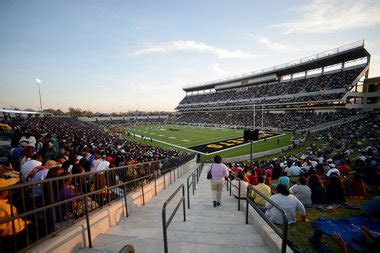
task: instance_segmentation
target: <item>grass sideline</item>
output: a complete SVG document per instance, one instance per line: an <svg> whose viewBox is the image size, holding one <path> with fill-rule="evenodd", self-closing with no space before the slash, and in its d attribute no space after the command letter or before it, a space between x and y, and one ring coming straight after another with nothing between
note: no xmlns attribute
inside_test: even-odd
<svg viewBox="0 0 380 253"><path fill-rule="evenodd" d="M149 145L170 149L173 149L188 153L196 152L186 149L187 148L193 146L231 138L242 137L243 135L243 130L219 128L197 127L177 125L167 125L145 125L126 127L124 128L125 130L135 134L141 135L169 143L167 144L155 141L144 140L138 137L129 136L124 133L124 138ZM266 151L281 147L283 147L291 144L290 136L288 133L280 136L271 138L266 141L262 140L253 144L253 153ZM217 153L223 157L235 157L248 154L250 153L250 145L245 145L219 152ZM201 154L201 162L209 162L216 154L208 155ZM277 139L280 139L280 145L277 145ZM171 144L178 145L177 147L170 145Z"/></svg>

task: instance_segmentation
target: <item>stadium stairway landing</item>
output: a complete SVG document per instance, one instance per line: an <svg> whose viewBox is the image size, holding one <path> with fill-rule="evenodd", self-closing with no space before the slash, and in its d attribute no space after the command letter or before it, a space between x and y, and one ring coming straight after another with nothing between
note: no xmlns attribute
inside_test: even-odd
<svg viewBox="0 0 380 253"><path fill-rule="evenodd" d="M206 179L206 170L204 169L197 185L197 189L194 195L190 196L191 203L190 204L191 209L187 209L187 198L186 201L186 222L183 221L183 210L181 205L168 228L168 246L169 252L196 252L200 253L217 252L257 252L259 253L270 252L269 248L257 232L252 224L245 225L245 212L237 210L237 200L229 195L225 186L222 198L222 205L216 208L212 207L211 194L209 180ZM120 249L127 244L133 245L136 253L164 252L162 221L162 208L163 204L179 185L183 183L186 191L186 181L187 177L191 172L179 179L165 190L162 191L148 203L132 213L118 225L113 227L105 234L100 235L94 240L92 249L86 248L81 249L78 251L82 253L99 252L119 252ZM181 193L171 201L167 211L167 217L169 217L174 207L178 203Z"/></svg>

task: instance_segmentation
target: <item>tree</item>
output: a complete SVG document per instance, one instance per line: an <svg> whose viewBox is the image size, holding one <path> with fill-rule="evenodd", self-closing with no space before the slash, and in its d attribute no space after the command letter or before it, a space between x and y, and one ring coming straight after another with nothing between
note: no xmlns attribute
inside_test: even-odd
<svg viewBox="0 0 380 253"><path fill-rule="evenodd" d="M69 115L78 117L82 115L82 109L78 108L69 107Z"/></svg>

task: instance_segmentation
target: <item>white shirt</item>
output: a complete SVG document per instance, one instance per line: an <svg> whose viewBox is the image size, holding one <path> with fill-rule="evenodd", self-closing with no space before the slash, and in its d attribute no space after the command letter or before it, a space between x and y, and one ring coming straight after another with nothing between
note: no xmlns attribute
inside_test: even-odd
<svg viewBox="0 0 380 253"><path fill-rule="evenodd" d="M305 205L306 204L312 204L311 197L311 192L312 194L310 187L306 185L305 185L298 184L291 187L290 187L289 191L298 199Z"/></svg>
<svg viewBox="0 0 380 253"><path fill-rule="evenodd" d="M235 179L231 181L231 189L235 197L239 197L239 181ZM240 198L246 198L248 183L242 180L241 179L240 194Z"/></svg>
<svg viewBox="0 0 380 253"><path fill-rule="evenodd" d="M295 165L294 165L290 167L290 169L292 172L292 174L290 175L295 176L299 176L301 171L301 168L299 166ZM289 174L288 175L289 177Z"/></svg>
<svg viewBox="0 0 380 253"><path fill-rule="evenodd" d="M28 144L28 146L32 146L35 147L36 143L36 138L33 136L29 136L31 137L27 138L24 136L23 135L19 141L19 143L23 142L27 142Z"/></svg>
<svg viewBox="0 0 380 253"><path fill-rule="evenodd" d="M35 160L31 159L33 160L29 160L23 164L20 171L21 175L21 182L25 183L26 181L26 179L29 174L35 167L40 166L43 164L39 161Z"/></svg>
<svg viewBox="0 0 380 253"><path fill-rule="evenodd" d="M49 169L45 169L36 173L36 175L29 181L32 182L41 181L45 179L48 173ZM42 192L42 188L41 185L37 184L32 187L33 189L33 193L35 197L41 196Z"/></svg>
<svg viewBox="0 0 380 253"><path fill-rule="evenodd" d="M339 174L337 175L340 176L340 171L339 170L335 168L331 168L331 170L330 168L326 174L327 178L328 177L333 173Z"/></svg>
<svg viewBox="0 0 380 253"><path fill-rule="evenodd" d="M106 170L109 169L110 162L109 164L109 162L105 160L101 160L98 164L96 168L96 171Z"/></svg>
<svg viewBox="0 0 380 253"><path fill-rule="evenodd" d="M228 169L226 165L222 163L214 163L212 164L211 164L207 171L208 173L211 169L212 179L213 180L218 180L225 179L223 178L229 176L229 174Z"/></svg>
<svg viewBox="0 0 380 253"><path fill-rule="evenodd" d="M96 171L98 166L101 161L101 159L96 159L98 160L94 160L92 166L90 170L92 172Z"/></svg>
<svg viewBox="0 0 380 253"><path fill-rule="evenodd" d="M290 194L291 195L286 196L279 193L279 194L272 195L271 200L280 206L286 212L288 221L289 224L296 223L295 214L297 209L301 214L302 215L306 215L306 213L305 209L303 205L295 196ZM272 220L275 224L283 224L282 216L279 210L274 207L268 202L264 205L267 209L266 213L265 213L268 218Z"/></svg>

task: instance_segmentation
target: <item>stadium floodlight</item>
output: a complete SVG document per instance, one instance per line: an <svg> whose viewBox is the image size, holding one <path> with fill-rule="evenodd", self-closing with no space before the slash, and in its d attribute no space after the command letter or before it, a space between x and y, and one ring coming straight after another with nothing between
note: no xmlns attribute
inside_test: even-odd
<svg viewBox="0 0 380 253"><path fill-rule="evenodd" d="M40 104L40 111L42 112L43 110L42 105L42 101L40 89L40 84L41 86L42 82L39 78L36 78L36 82L38 87L39 96Z"/></svg>

